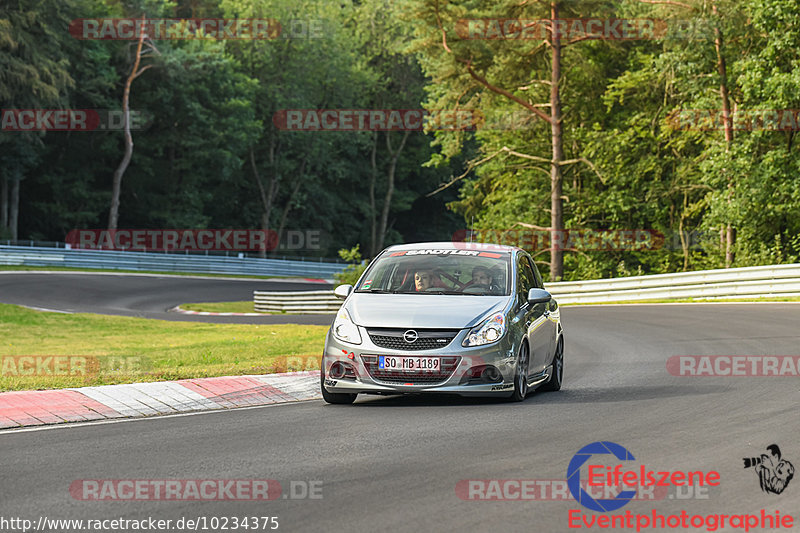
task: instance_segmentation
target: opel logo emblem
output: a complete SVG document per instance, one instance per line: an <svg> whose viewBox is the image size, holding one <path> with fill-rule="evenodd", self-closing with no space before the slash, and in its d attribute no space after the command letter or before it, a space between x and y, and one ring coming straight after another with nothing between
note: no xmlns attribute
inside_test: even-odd
<svg viewBox="0 0 800 533"><path fill-rule="evenodd" d="M403 333L403 338L407 343L411 344L415 342L418 338L418 333L414 330L408 330Z"/></svg>

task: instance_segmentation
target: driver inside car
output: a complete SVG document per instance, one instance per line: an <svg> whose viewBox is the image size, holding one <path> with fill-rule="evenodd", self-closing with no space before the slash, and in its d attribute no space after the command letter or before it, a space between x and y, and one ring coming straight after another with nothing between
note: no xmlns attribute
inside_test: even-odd
<svg viewBox="0 0 800 533"><path fill-rule="evenodd" d="M490 287L492 284L492 277L489 270L487 268L480 266L476 266L472 272L472 279L469 286L473 286Z"/></svg>

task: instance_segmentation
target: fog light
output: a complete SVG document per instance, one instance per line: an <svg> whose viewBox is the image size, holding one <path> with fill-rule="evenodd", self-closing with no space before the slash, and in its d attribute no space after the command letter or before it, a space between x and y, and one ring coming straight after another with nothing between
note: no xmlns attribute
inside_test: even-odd
<svg viewBox="0 0 800 533"><path fill-rule="evenodd" d="M335 379L340 379L345 376L346 368L342 363L337 361L333 363L330 369L329 373L329 377Z"/></svg>
<svg viewBox="0 0 800 533"><path fill-rule="evenodd" d="M499 370L493 366L486 366L481 375L482 380L486 382L497 382L502 380Z"/></svg>

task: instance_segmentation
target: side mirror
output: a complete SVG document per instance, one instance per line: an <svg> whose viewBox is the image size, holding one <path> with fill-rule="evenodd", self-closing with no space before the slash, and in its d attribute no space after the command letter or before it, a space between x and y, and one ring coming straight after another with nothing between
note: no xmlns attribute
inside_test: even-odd
<svg viewBox="0 0 800 533"><path fill-rule="evenodd" d="M545 303L549 302L552 298L551 294L547 291L543 289L535 288L529 289L528 298L528 302L535 304L541 303Z"/></svg>
<svg viewBox="0 0 800 533"><path fill-rule="evenodd" d="M338 298L342 299L346 299L353 290L353 286L349 284L344 284L339 286L334 289L334 295Z"/></svg>

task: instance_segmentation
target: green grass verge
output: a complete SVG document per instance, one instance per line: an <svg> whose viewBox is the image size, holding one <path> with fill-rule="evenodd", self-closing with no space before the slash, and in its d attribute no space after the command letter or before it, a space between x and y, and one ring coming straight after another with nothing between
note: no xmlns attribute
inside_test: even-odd
<svg viewBox="0 0 800 533"><path fill-rule="evenodd" d="M248 325L175 322L89 314L68 314L41 312L13 305L0 304L0 391L74 387L95 385L230 375L261 374L291 370L318 370L327 327L308 325ZM48 356L75 356L65 362L64 358L47 360ZM24 356L42 356L38 360L20 359Z"/></svg>
<svg viewBox="0 0 800 533"><path fill-rule="evenodd" d="M254 305L254 301L219 302L195 303L180 304L180 308L184 310L188 310L204 312L224 312L247 313L251 313L255 312ZM270 313L262 313L267 315Z"/></svg>

